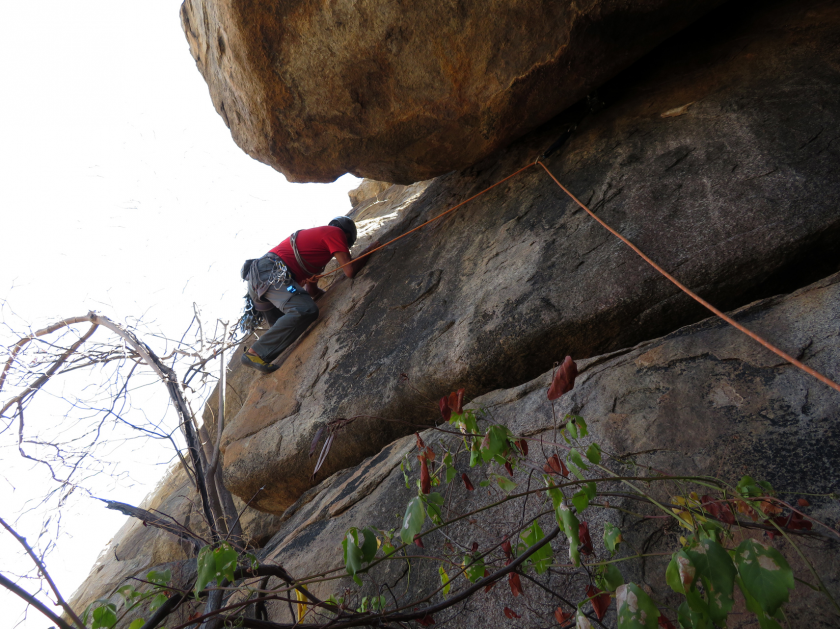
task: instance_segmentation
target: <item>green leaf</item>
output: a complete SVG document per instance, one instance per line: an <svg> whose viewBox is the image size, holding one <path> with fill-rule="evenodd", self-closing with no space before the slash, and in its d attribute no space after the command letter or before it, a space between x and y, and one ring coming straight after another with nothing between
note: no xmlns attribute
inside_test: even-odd
<svg viewBox="0 0 840 629"><path fill-rule="evenodd" d="M126 585L121 587L117 590L117 594L121 596L126 606L130 605L135 597L140 595L132 585Z"/></svg>
<svg viewBox="0 0 840 629"><path fill-rule="evenodd" d="M576 448L572 448L569 453L569 460L582 470L587 470L588 466L584 462L582 457Z"/></svg>
<svg viewBox="0 0 840 629"><path fill-rule="evenodd" d="M744 596L747 609L755 614L758 620L761 629L781 629L780 624L766 614L761 605L751 594L746 587L741 577L737 575L736 582Z"/></svg>
<svg viewBox="0 0 840 629"><path fill-rule="evenodd" d="M602 455L602 451L599 445L595 443L589 445L586 452L586 456L589 461L594 464L599 464L601 460Z"/></svg>
<svg viewBox="0 0 840 629"><path fill-rule="evenodd" d="M164 593L160 593L155 596L151 601L149 607L149 612L154 612L162 606L168 599Z"/></svg>
<svg viewBox="0 0 840 629"><path fill-rule="evenodd" d="M450 483L457 475L457 469L449 465L446 469L446 483Z"/></svg>
<svg viewBox="0 0 840 629"><path fill-rule="evenodd" d="M610 552L612 557L616 552L618 544L623 541L621 531L614 525L608 522L604 524L604 541L605 545Z"/></svg>
<svg viewBox="0 0 840 629"><path fill-rule="evenodd" d="M213 552L215 556L217 582L220 582L222 576L230 582L235 581L235 571L238 559L238 554L228 542L222 542Z"/></svg>
<svg viewBox="0 0 840 629"><path fill-rule="evenodd" d="M599 589L612 592L616 591L618 587L625 583L622 575L615 564L611 563L603 566L599 569L599 576L596 578Z"/></svg>
<svg viewBox="0 0 840 629"><path fill-rule="evenodd" d="M441 583L443 587L442 592L444 597L448 595L451 588L451 583L447 574L443 566L439 566L439 572Z"/></svg>
<svg viewBox="0 0 840 629"><path fill-rule="evenodd" d="M561 504L558 510L563 523L563 529L570 541L569 554L572 564L576 567L580 567L580 557L578 549L579 541L579 528L580 524L577 518L565 504Z"/></svg>
<svg viewBox="0 0 840 629"><path fill-rule="evenodd" d="M431 520L437 525L443 525L442 511L441 509L444 499L440 493L433 492L424 497L425 498L427 513Z"/></svg>
<svg viewBox="0 0 840 629"><path fill-rule="evenodd" d="M683 602L678 610L678 622L683 629L710 629L707 621L703 614L693 611L690 607L687 602Z"/></svg>
<svg viewBox="0 0 840 629"><path fill-rule="evenodd" d="M709 615L714 624L725 624L726 618L734 603L733 593L736 570L731 558L727 551L714 540L702 539L695 548L685 551L691 562L697 570L697 574L702 580L707 598Z"/></svg>
<svg viewBox="0 0 840 629"><path fill-rule="evenodd" d="M512 492L517 486L515 482L505 477L500 475L496 475L495 479L500 488L507 493Z"/></svg>
<svg viewBox="0 0 840 629"><path fill-rule="evenodd" d="M245 553L245 557L248 562L250 568L253 570L257 569L259 566L259 561L256 555L249 553Z"/></svg>
<svg viewBox="0 0 840 629"><path fill-rule="evenodd" d="M168 585L172 577L170 568L162 571L151 570L147 575L147 580L158 585L163 586Z"/></svg>
<svg viewBox="0 0 840 629"><path fill-rule="evenodd" d="M400 469L403 474L406 488L410 489L411 485L410 484L410 478L407 472L407 467L407 462L400 462ZM408 470L410 470L409 466Z"/></svg>
<svg viewBox="0 0 840 629"><path fill-rule="evenodd" d="M117 621L116 610L116 605L109 603L108 604L98 607L93 610L93 621L91 629L110 629L115 626Z"/></svg>
<svg viewBox="0 0 840 629"><path fill-rule="evenodd" d="M693 587L697 574L696 568L692 563L690 558L685 551L681 550L673 554L670 562L666 570L666 582L675 592L684 594Z"/></svg>
<svg viewBox="0 0 840 629"><path fill-rule="evenodd" d="M208 545L200 549L197 560L197 578L194 591L196 597L210 582L214 580L216 571L215 560L212 547Z"/></svg>
<svg viewBox="0 0 840 629"><path fill-rule="evenodd" d="M567 466L572 473L581 481L585 481L586 479L579 468L571 460L567 460Z"/></svg>
<svg viewBox="0 0 840 629"><path fill-rule="evenodd" d="M563 500L563 495L560 489L556 487L553 480L547 475L543 475L544 482L548 488L547 492L551 500L555 510L559 507Z"/></svg>
<svg viewBox="0 0 840 629"><path fill-rule="evenodd" d="M546 544L528 558L528 563L532 564L538 574L543 574L549 567L553 557L553 552L550 544ZM544 533L536 520L532 524L519 535L528 547L535 545L545 537Z"/></svg>
<svg viewBox="0 0 840 629"><path fill-rule="evenodd" d="M578 434L577 425L571 420L566 424L566 428L569 434L572 439L577 439L579 435Z"/></svg>
<svg viewBox="0 0 840 629"><path fill-rule="evenodd" d="M472 441L470 449L470 462L469 464L471 468L476 466L481 459L480 446L480 441L478 437L474 437Z"/></svg>
<svg viewBox="0 0 840 629"><path fill-rule="evenodd" d="M588 427L586 422L582 416L572 415L572 417L578 427L578 431L581 437L585 437L589 435L588 431Z"/></svg>
<svg viewBox="0 0 840 629"><path fill-rule="evenodd" d="M415 535L421 531L425 518L425 512L422 500L418 497L414 497L408 504L403 521L400 537L404 543L409 544L413 543Z"/></svg>
<svg viewBox="0 0 840 629"><path fill-rule="evenodd" d="M618 629L657 629L659 612L655 604L641 588L631 582L618 587L616 591L617 625Z"/></svg>
<svg viewBox="0 0 840 629"><path fill-rule="evenodd" d="M342 541L345 567L347 572L354 580L357 584L361 585L361 579L357 576L357 572L362 568L363 553L358 544L358 530L352 527L347 533Z"/></svg>
<svg viewBox="0 0 840 629"><path fill-rule="evenodd" d="M376 535L373 529L366 527L362 532L364 537L364 541L361 547L363 562L368 563L372 561L378 549L378 544Z"/></svg>
<svg viewBox="0 0 840 629"><path fill-rule="evenodd" d="M481 455L485 463L490 461L496 456L501 454L507 447L507 439L510 432L505 426L498 425L494 425L489 427L484 439L481 444Z"/></svg>
<svg viewBox="0 0 840 629"><path fill-rule="evenodd" d="M580 490L574 494L571 500L577 512L580 513L588 507L590 500L588 494L584 490Z"/></svg>
<svg viewBox="0 0 840 629"><path fill-rule="evenodd" d="M742 496L747 498L752 497L759 497L765 495L764 490L757 485L752 477L744 475L736 487L737 492Z"/></svg>
<svg viewBox="0 0 840 629"><path fill-rule="evenodd" d="M479 557L481 553L477 552L472 555L466 555L463 561L464 573L472 584L484 577L485 569L485 565L483 557Z"/></svg>
<svg viewBox="0 0 840 629"><path fill-rule="evenodd" d="M789 593L794 587L793 572L783 556L775 549L764 545L754 539L746 539L735 550L735 564L744 585L751 595L758 603L763 611L769 616L773 616L783 603L789 601Z"/></svg>
<svg viewBox="0 0 840 629"><path fill-rule="evenodd" d="M129 626L128 629L139 629L145 624L145 620L141 618L137 618L139 619L135 619Z"/></svg>

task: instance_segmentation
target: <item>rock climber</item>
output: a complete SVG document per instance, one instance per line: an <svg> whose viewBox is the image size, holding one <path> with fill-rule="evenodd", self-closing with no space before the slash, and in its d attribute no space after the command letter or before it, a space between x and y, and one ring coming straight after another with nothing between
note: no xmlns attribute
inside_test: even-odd
<svg viewBox="0 0 840 629"><path fill-rule="evenodd" d="M356 239L357 231L354 221L345 215L331 219L328 225L297 231L259 259L247 260L240 274L248 282L248 293L256 309L264 313L271 327L240 357L243 364L264 373L270 373L279 368L271 362L294 342L317 317L319 310L314 300L324 293L310 278L322 272L327 263L335 257L347 277L352 279L367 263L368 257L352 260L349 251ZM370 245L359 257L380 244L376 242Z"/></svg>

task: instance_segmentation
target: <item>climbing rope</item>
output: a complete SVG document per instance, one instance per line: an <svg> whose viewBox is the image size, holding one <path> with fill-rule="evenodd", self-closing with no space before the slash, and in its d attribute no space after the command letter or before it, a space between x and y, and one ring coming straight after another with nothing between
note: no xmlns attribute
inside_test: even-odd
<svg viewBox="0 0 840 629"><path fill-rule="evenodd" d="M353 260L328 272L313 276L309 281L316 281L321 278L328 276L380 250L405 237L427 225L451 213L489 191L521 173L535 164L529 164L471 197L461 202L449 209L405 233L359 256Z"/></svg>
<svg viewBox="0 0 840 629"><path fill-rule="evenodd" d="M442 218L496 187L534 166L539 164L559 188L590 216L609 232L620 240L665 278L690 297L721 319L794 366L834 389L840 392L840 385L817 371L809 367L734 320L690 290L646 255L637 247L600 218L565 187L538 158L535 162L518 170L481 191L411 230L359 256L355 260L334 269L329 272L314 276L309 281L314 281L337 272L347 266L384 248L418 230Z"/></svg>

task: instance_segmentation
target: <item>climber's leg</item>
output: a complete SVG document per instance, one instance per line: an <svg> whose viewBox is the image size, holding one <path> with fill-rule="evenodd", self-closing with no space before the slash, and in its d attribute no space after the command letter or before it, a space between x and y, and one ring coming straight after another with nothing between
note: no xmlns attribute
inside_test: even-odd
<svg viewBox="0 0 840 629"><path fill-rule="evenodd" d="M303 333L310 324L318 318L318 308L313 299L296 282L290 281L279 287L272 287L264 294L263 298L271 302L282 314L271 327L251 348L263 361L270 363ZM295 292L290 294L287 290L288 285L294 287Z"/></svg>

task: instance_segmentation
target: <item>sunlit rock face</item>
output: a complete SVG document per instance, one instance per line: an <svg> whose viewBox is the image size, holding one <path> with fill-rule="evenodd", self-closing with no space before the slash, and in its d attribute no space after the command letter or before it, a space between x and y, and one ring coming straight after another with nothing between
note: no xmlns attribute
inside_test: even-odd
<svg viewBox="0 0 840 629"><path fill-rule="evenodd" d="M230 414L223 437L225 483L232 492L258 508L279 514L322 478L375 454L395 439L436 418L433 400L462 386L470 396L516 385L540 374L567 355L580 359L628 347L706 317L707 313L575 206L539 167L533 167L449 215L378 252L357 278L336 280L319 302L320 318L278 361L278 372L253 378L238 414ZM840 146L836 141L840 108L840 48L836 47L838 20L833 6L783 2L722 7L601 90L604 108L580 120L580 107L565 114L580 124L566 144L544 162L570 190L666 269L717 306L731 309L757 298L786 292L833 273L840 264ZM374 237L384 242L421 224L531 162L568 127L562 117L471 168L407 188L396 186L357 207L366 232L360 247ZM310 444L318 430L333 419L358 417L336 438L322 472L314 480Z"/></svg>
<svg viewBox="0 0 840 629"><path fill-rule="evenodd" d="M467 167L551 118L722 0L555 0L487 0L483 2L392 0L386 2L367 0L185 0L181 9L182 24L198 67L208 84L213 103L237 143L247 154L281 171L290 181L331 181L347 172L374 179L406 184Z"/></svg>
<svg viewBox="0 0 840 629"><path fill-rule="evenodd" d="M259 545L280 529L263 554L297 572L340 566L339 540L349 526L393 527L409 493L397 465L414 442L402 438L439 418L434 400L460 387L514 431L537 435L553 427L544 392L553 363L570 355L582 365L578 387L559 402L556 412L584 414L604 447L618 453L657 450L644 463L674 471L724 474L729 480L750 470L783 489L832 492L838 439L836 395L721 324L702 320L709 314L667 282L569 200L537 165L384 250L352 281L335 274L323 280L319 319L277 361L281 369L267 377L241 367L235 353L228 378L226 421L222 439L225 485L261 512L247 527ZM354 254L376 239L385 242L416 227L530 163L575 124L574 133L544 163L583 202L685 284L725 311L769 297L739 313L740 321L812 366L837 380L838 272L840 261L840 8L820 0L746 0L721 6L601 87L595 112L586 101L469 168L406 186L369 184L352 199L360 236ZM112 558L110 549L82 591L88 601L149 564L182 558L176 541L142 536L136 526ZM323 469L314 477L310 445L319 429L336 418L355 418L336 438ZM152 503L185 516L186 478L173 477ZM217 411L215 394L205 409L204 422L214 438ZM836 561L827 553L819 569L836 585ZM795 610L806 610L813 600L798 592ZM411 576L431 588L437 572ZM815 626L827 619L792 612Z"/></svg>

